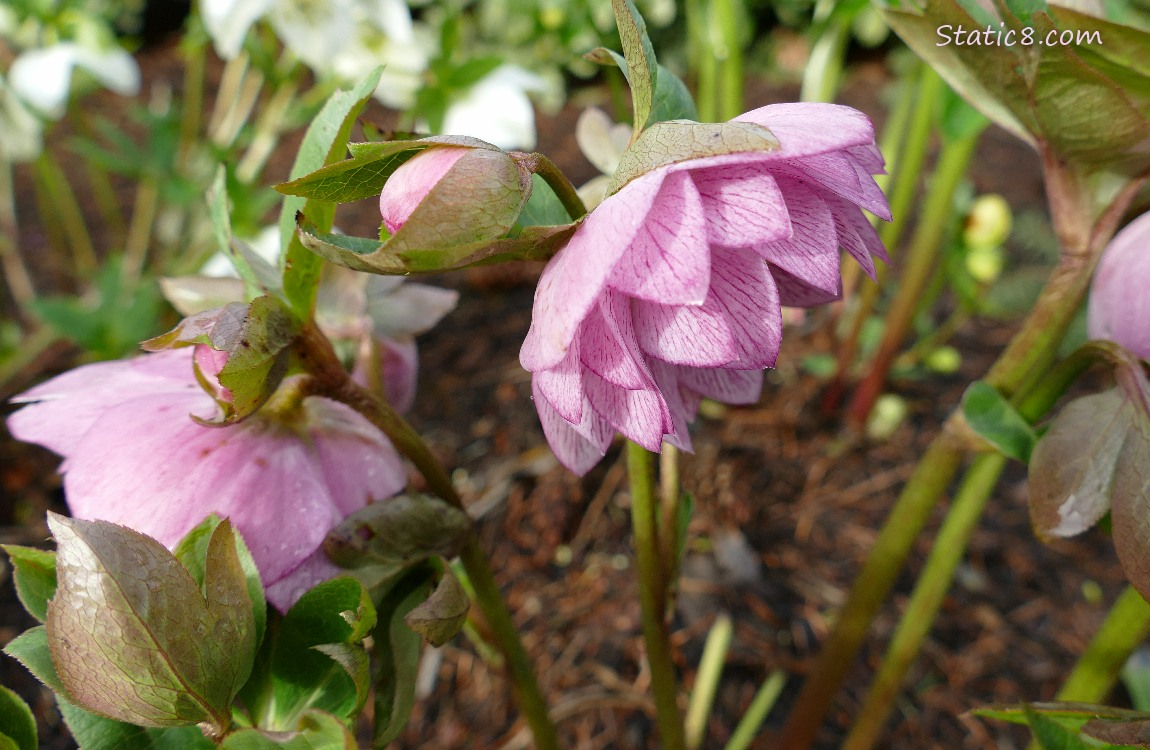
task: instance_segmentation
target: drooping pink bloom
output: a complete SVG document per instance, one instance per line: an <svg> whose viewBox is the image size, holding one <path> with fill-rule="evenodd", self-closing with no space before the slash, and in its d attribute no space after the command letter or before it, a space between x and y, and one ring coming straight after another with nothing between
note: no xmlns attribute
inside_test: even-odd
<svg viewBox="0 0 1150 750"><path fill-rule="evenodd" d="M852 108L826 104L778 104L757 109L735 119L769 128L780 148L701 157L658 167L630 181L586 216L566 247L549 262L536 291L532 324L520 353L521 364L533 374L533 393L544 431L558 458L576 473L584 473L603 456L616 430L650 450L658 450L663 440L689 450L688 425L702 396L730 403L753 403L758 399L763 368L774 366L781 341L781 305L806 307L834 300L840 296L839 256L843 248L873 277L873 257L886 258L881 242L860 207L889 220L888 203L871 176L883 171L870 120Z"/></svg>
<svg viewBox="0 0 1150 750"><path fill-rule="evenodd" d="M1104 252L1093 279L1088 306L1088 331L1091 338L1112 340L1143 359L1150 360L1150 296L1146 293L1150 285L1150 211L1137 218L1116 235Z"/></svg>
<svg viewBox="0 0 1150 750"><path fill-rule="evenodd" d="M170 548L212 512L231 519L249 546L272 604L284 611L308 588L340 572L322 556L321 543L330 529L367 503L393 496L406 485L406 471L393 447L383 434L352 409L322 397L280 398L280 393L255 415L231 427L205 427L191 418L214 418L218 405L195 379L192 349L175 349L126 360L86 365L57 377L13 399L28 404L9 418L8 425L15 438L45 446L63 456L64 489L70 510L77 518L117 522L153 537ZM197 358L209 380L221 363L203 354ZM279 393L290 392L290 381Z"/></svg>

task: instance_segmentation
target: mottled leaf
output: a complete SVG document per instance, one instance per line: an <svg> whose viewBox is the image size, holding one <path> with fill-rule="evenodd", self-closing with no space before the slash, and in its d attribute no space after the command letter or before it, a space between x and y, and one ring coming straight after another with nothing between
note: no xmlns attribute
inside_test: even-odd
<svg viewBox="0 0 1150 750"><path fill-rule="evenodd" d="M297 318L305 321L311 314L322 265L321 259L303 247L296 234L296 213L303 211L322 231L330 231L334 217L334 203L290 195L283 202L279 221L284 294ZM383 68L378 68L349 91L338 91L331 96L321 111L312 121L305 135L290 174L292 181L342 159L345 152L349 133L355 119L377 87Z"/></svg>
<svg viewBox="0 0 1150 750"><path fill-rule="evenodd" d="M210 544L221 524L220 516L212 514L185 535L176 546L173 551L174 556L190 573L205 595L206 566ZM257 644L262 640L266 626L267 606L263 586L254 560L239 531L233 528L231 534L235 544L236 552L245 577L247 592L252 604L253 619Z"/></svg>
<svg viewBox="0 0 1150 750"><path fill-rule="evenodd" d="M49 514L49 526L57 542L58 590L48 607L47 631L53 662L70 699L87 710L133 724L156 727L206 723L221 732L230 725L230 702L249 674L256 650L251 604L229 524L222 522L209 544L206 566L206 599L187 570L159 542L127 528L100 521L90 522Z"/></svg>
<svg viewBox="0 0 1150 750"><path fill-rule="evenodd" d="M11 740L14 750L37 750L37 735L35 719L28 705L12 690L0 685L0 736L4 736Z"/></svg>
<svg viewBox="0 0 1150 750"><path fill-rule="evenodd" d="M962 402L963 413L969 426L982 438L1004 455L1024 463L1029 462L1037 437L1032 427L995 388L980 380L971 384L965 392Z"/></svg>
<svg viewBox="0 0 1150 750"><path fill-rule="evenodd" d="M438 647L447 643L464 627L470 607L470 600L467 593L449 567L445 566L440 581L429 597L409 612L404 619L407 625L426 639L432 645Z"/></svg>
<svg viewBox="0 0 1150 750"><path fill-rule="evenodd" d="M158 351L196 345L207 345L220 350L226 350L227 345L238 333L248 312L248 305L238 302L233 302L223 306L196 313L184 318L170 331L141 343L140 347L147 351Z"/></svg>
<svg viewBox="0 0 1150 750"><path fill-rule="evenodd" d="M56 591L55 552L15 545L0 545L8 555L13 569L13 578L18 597L26 610L41 623L45 622L48 601Z"/></svg>
<svg viewBox="0 0 1150 750"><path fill-rule="evenodd" d="M382 598L378 608L379 620L373 635L375 646L373 662L375 672L373 676L375 719L372 747L381 750L399 735L408 722L414 702L414 692L423 639L404 622L404 617L428 597L431 586L432 572L429 568L421 567L400 579Z"/></svg>
<svg viewBox="0 0 1150 750"><path fill-rule="evenodd" d="M1115 469L1134 416L1133 406L1117 388L1083 397L1068 403L1052 421L1048 430L1035 446L1029 464L1029 505L1032 524L1040 537L1064 537L1076 535L1093 526L1111 508L1111 490Z"/></svg>
<svg viewBox="0 0 1150 750"><path fill-rule="evenodd" d="M659 167L704 157L737 153L771 151L779 149L779 143L768 128L748 122L700 123L679 120L658 123L645 130L624 154L607 192L612 195L633 179Z"/></svg>
<svg viewBox="0 0 1150 750"><path fill-rule="evenodd" d="M1129 178L1150 170L1150 75L1144 50L1150 49L1149 33L1063 8L1034 13L1027 24L1007 13L996 28L1015 34L1016 44L960 45L940 38L940 30L986 28L951 0L928 0L922 12L886 10L886 18L895 31L969 102L1001 126L1032 143L1045 143L1060 159L1088 170L1109 170ZM1082 38L1072 44L1046 43L1048 35L1066 31L1076 34L1098 32L1093 39ZM1027 27L1033 35L1031 44L1018 43Z"/></svg>

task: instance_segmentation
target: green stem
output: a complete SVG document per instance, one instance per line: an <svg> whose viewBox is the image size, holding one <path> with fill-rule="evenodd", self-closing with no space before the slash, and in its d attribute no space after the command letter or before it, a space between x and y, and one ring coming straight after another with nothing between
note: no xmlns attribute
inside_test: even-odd
<svg viewBox="0 0 1150 750"><path fill-rule="evenodd" d="M310 323L300 334L300 356L306 368L316 380L316 392L345 404L363 415L384 433L396 448L412 462L424 477L430 491L458 508L463 509L463 503L449 475L417 432L383 400L355 383L347 374L328 340ZM475 535L471 533L459 556L475 592L476 601L493 633L506 662L520 710L531 728L538 750L559 750L560 746L555 727L548 714L547 705L534 674L531 662L515 628L489 563Z"/></svg>
<svg viewBox="0 0 1150 750"><path fill-rule="evenodd" d="M89 278L96 269L98 262L90 234L78 202L62 169L52 156L51 151L46 149L41 154L36 163L37 175L45 190L52 212L43 218L46 224L57 224L61 226L72 253L75 272L78 278Z"/></svg>
<svg viewBox="0 0 1150 750"><path fill-rule="evenodd" d="M950 144L945 148L931 183L922 216L916 227L906 262L899 279L898 291L885 318L883 337L867 375L860 384L848 408L848 421L856 427L863 425L886 382L890 366L899 353L921 298L938 264L942 242L952 214L954 195L974 153L981 131Z"/></svg>
<svg viewBox="0 0 1150 750"><path fill-rule="evenodd" d="M744 87L743 54L739 24L741 14L740 0L714 0L715 20L722 46L716 46L716 57L718 61L718 119L724 121L732 119L743 112Z"/></svg>
<svg viewBox="0 0 1150 750"><path fill-rule="evenodd" d="M787 750L796 750L809 747L837 689L852 666L854 658L876 612L884 601L907 556L940 496L946 491L961 462L962 450L954 436L945 431L932 442L900 495L851 589L849 596L800 693L781 736L777 747Z"/></svg>
<svg viewBox="0 0 1150 750"><path fill-rule="evenodd" d="M938 99L945 89L941 78L928 66L923 65L916 86L906 88L908 102L912 99L914 105L906 132L894 131L900 144L893 166L893 172L889 180L892 221L880 227L880 237L892 260L895 256L911 211L911 202L919 190L923 165L932 130L932 122ZM879 299L883 283L889 274L889 266L877 264L875 283L864 283L856 305L852 313L849 332L839 346L837 361L837 374L824 402L824 408L828 411L837 408L849 378L864 324L870 317Z"/></svg>
<svg viewBox="0 0 1150 750"><path fill-rule="evenodd" d="M659 456L660 468L659 472L660 486L659 500L660 512L659 527L662 531L659 538L660 546L660 558L663 564L664 577L668 590L678 579L679 540L678 535L681 496L682 492L679 469L679 449L665 442Z"/></svg>
<svg viewBox="0 0 1150 750"><path fill-rule="evenodd" d="M18 227L16 214L12 163L6 160L0 160L0 265L13 300L23 316L28 313L27 307L36 297L35 287L19 249Z"/></svg>
<svg viewBox="0 0 1150 750"><path fill-rule="evenodd" d="M844 750L869 750L877 742L900 690L904 678L933 622L952 581L954 572L962 558L969 540L1006 464L1006 458L1000 453L978 455L969 470L933 545L929 556L862 707L843 746Z"/></svg>
<svg viewBox="0 0 1150 750"><path fill-rule="evenodd" d="M696 99L699 118L700 122L714 122L718 120L719 108L719 67L711 37L710 13L712 0L688 0L687 13L688 33L690 48L696 51L692 70L696 83Z"/></svg>
<svg viewBox="0 0 1150 750"><path fill-rule="evenodd" d="M159 206L160 188L156 174L144 173L138 185L131 220L125 246L124 260L121 270L121 275L126 285L130 288L139 280L145 265Z"/></svg>
<svg viewBox="0 0 1150 750"><path fill-rule="evenodd" d="M520 157L525 164L536 174L540 176L552 189L572 220L576 221L587 214L587 210L574 185L569 181L564 173L547 157L537 152Z"/></svg>
<svg viewBox="0 0 1150 750"><path fill-rule="evenodd" d="M655 499L653 454L629 440L626 447L630 485L632 528L635 548L643 631L651 677L651 686L656 708L656 718L663 750L685 750L683 718L678 707L678 690L665 616L667 595L659 553L659 540Z"/></svg>
<svg viewBox="0 0 1150 750"><path fill-rule="evenodd" d="M708 634L697 672L695 683L690 695L685 723L686 747L690 750L696 750L702 746L708 718L711 712L733 635L733 626L730 616L722 612L716 619Z"/></svg>
<svg viewBox="0 0 1150 750"><path fill-rule="evenodd" d="M747 750L768 715L775 704L786 682L786 672L780 669L772 672L756 694L725 747L724 750Z"/></svg>
<svg viewBox="0 0 1150 750"><path fill-rule="evenodd" d="M820 0L816 5L815 16L816 21L828 20L827 25L812 46L810 56L804 72L800 97L802 101L813 102L828 102L833 101L837 92L843 69L846 46L850 27L850 17L830 18L835 4L832 0Z"/></svg>
<svg viewBox="0 0 1150 750"><path fill-rule="evenodd" d="M1132 587L1128 586L1118 597L1100 628L1094 636L1056 696L1057 701L1097 703L1103 701L1116 684L1122 667L1136 648L1141 645L1150 634L1150 604Z"/></svg>

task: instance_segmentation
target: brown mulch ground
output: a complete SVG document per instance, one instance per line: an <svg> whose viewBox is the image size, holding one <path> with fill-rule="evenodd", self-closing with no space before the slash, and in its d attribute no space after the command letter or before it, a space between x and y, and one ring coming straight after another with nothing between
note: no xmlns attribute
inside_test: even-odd
<svg viewBox="0 0 1150 750"><path fill-rule="evenodd" d="M720 748L768 672L781 667L790 678L766 728L777 729L904 479L969 380L981 374L1010 335L1004 323L977 322L965 326L954 343L965 355L962 372L894 384L910 405L910 417L886 443L851 440L818 409L822 385L797 365L807 354L834 350L821 312L788 329L779 368L770 373L761 404L698 420L694 434L696 453L683 459L683 483L698 499L673 625L673 641L684 686L691 687L705 634L719 611L735 619L735 638L704 747ZM414 420L449 466L481 521L481 531L515 617L571 748L655 748L629 540L627 485L617 448L582 480L557 466L544 445L530 399L529 379L517 363L517 351L528 325L535 267L508 272L468 272L441 281L463 291L459 308L421 341L421 385ZM981 704L1050 698L1123 583L1110 543L1099 531L1051 548L1034 540L1026 514L1024 473L1013 466L999 486L923 652L908 679L882 746L892 748L1022 748L1027 733L964 715ZM499 667L484 660L464 638L425 658L417 709L399 745L441 750L528 747ZM44 510L64 508L53 455L0 434L0 543L38 544L47 538ZM819 747L836 747L858 707L930 544L921 540L820 737ZM1016 206L1042 206L1036 158L1000 131L986 136L972 177L979 192L1000 191ZM49 695L10 659L0 657L0 681L27 696L38 715L45 747L69 748ZM843 100L881 118L875 92L887 73L871 62L855 68ZM572 111L545 121L540 149L591 176L571 149ZM6 567L0 567L0 645L31 624L16 602ZM362 205L340 219L351 230L377 222ZM756 86L750 104L785 98L789 92ZM67 366L67 359L51 358L38 364L43 376ZM1101 603L1083 592L1091 580L1104 591ZM33 226L22 243L44 242ZM754 747L772 747L767 734Z"/></svg>

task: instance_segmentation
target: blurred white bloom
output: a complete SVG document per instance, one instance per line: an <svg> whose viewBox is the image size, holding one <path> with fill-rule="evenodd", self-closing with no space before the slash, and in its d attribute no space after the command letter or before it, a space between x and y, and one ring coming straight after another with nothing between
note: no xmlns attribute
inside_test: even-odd
<svg viewBox="0 0 1150 750"><path fill-rule="evenodd" d="M103 85L116 93L129 96L138 93L140 85L140 72L134 58L123 49L116 48L101 50L71 42L62 42L44 48L25 51L13 62L9 74L12 89L28 104L48 117L55 119L62 117L66 109L71 85L73 71L77 66L87 71Z"/></svg>
<svg viewBox="0 0 1150 750"><path fill-rule="evenodd" d="M43 149L42 122L15 94L4 78L0 75L0 134L0 162L16 163L34 160Z"/></svg>
<svg viewBox="0 0 1150 750"><path fill-rule="evenodd" d="M547 82L540 76L513 65L503 65L479 81L460 98L451 103L446 112L442 130L444 133L476 137L504 149L533 149L536 143L535 112L527 93L543 93L547 88Z"/></svg>
<svg viewBox="0 0 1150 750"><path fill-rule="evenodd" d="M246 241L247 246L258 256L273 266L277 266L279 262L280 248L279 228L274 224L263 229L256 237ZM238 278L238 274L229 257L222 252L217 252L204 265L200 270L200 275L219 278ZM244 241L237 238L238 243Z"/></svg>
<svg viewBox="0 0 1150 750"><path fill-rule="evenodd" d="M281 41L306 65L319 75L333 76L343 81L357 81L381 64L385 70L375 96L384 104L398 108L410 107L429 61L434 41L413 23L408 6L403 0L203 0L201 5L205 26L220 56L229 60L237 55L251 26L265 15Z"/></svg>

